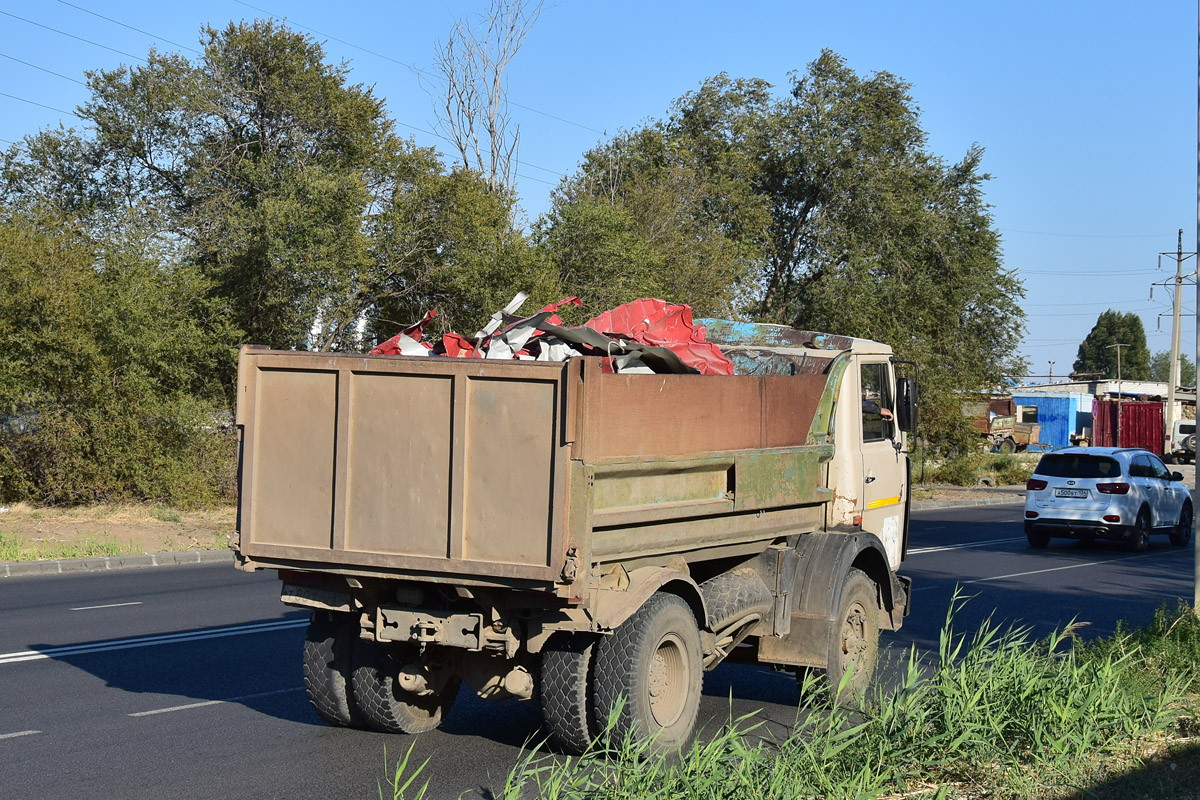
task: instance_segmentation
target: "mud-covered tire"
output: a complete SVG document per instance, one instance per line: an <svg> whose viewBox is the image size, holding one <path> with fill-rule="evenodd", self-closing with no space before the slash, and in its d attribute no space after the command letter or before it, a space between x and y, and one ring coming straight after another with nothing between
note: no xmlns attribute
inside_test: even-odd
<svg viewBox="0 0 1200 800"><path fill-rule="evenodd" d="M691 736L697 716L703 677L701 640L693 612L687 603L676 595L660 592L651 597L638 611L599 643L594 672L595 705L597 730L606 730L615 745L629 738L647 744L652 751L669 755L678 751ZM612 718L613 728L606 728Z"/></svg>
<svg viewBox="0 0 1200 800"><path fill-rule="evenodd" d="M543 718L552 746L560 752L575 755L582 754L599 732L596 721L592 676L598 642L596 637L585 634L559 634L552 638L543 649L540 676L540 695Z"/></svg>
<svg viewBox="0 0 1200 800"><path fill-rule="evenodd" d="M1149 538L1151 529L1149 512L1146 507L1142 507L1139 511L1135 521L1132 540L1129 547L1136 552L1146 552L1149 547Z"/></svg>
<svg viewBox="0 0 1200 800"><path fill-rule="evenodd" d="M1003 454L1012 454L1016 452L1017 448L1017 443L1011 438L1007 437L999 443L998 448L999 452Z"/></svg>
<svg viewBox="0 0 1200 800"><path fill-rule="evenodd" d="M319 716L330 724L340 726L357 726L363 723L354 703L351 685L353 648L358 632L357 619L349 614L316 610L311 614L303 650L303 674L306 691L310 703Z"/></svg>
<svg viewBox="0 0 1200 800"><path fill-rule="evenodd" d="M837 702L847 704L863 701L873 675L877 658L880 608L877 585L861 570L851 568L844 579L839 605L829 634L825 689Z"/></svg>
<svg viewBox="0 0 1200 800"><path fill-rule="evenodd" d="M1170 541L1173 546L1182 547L1187 545L1190 541L1192 533L1193 523L1193 508L1190 501L1185 501L1180 513L1180 519L1170 532Z"/></svg>
<svg viewBox="0 0 1200 800"><path fill-rule="evenodd" d="M397 679L400 667L405 664L396 648L383 646L373 641L357 639L354 646L353 689L354 700L365 722L375 730L391 733L419 734L436 729L450 710L457 695L460 679L451 678L439 693L418 697L400 689Z"/></svg>
<svg viewBox="0 0 1200 800"><path fill-rule="evenodd" d="M747 569L723 573L700 584L700 589L705 603L709 628L715 633L752 613L758 613L764 617L773 604L774 596L756 572Z"/></svg>

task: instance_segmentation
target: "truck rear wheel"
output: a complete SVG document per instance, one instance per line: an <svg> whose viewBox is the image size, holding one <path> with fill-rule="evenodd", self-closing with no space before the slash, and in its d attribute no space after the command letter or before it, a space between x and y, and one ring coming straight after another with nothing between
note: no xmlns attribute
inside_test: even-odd
<svg viewBox="0 0 1200 800"><path fill-rule="evenodd" d="M999 444L998 448L1000 453L1007 454L1011 454L1016 452L1017 448L1016 442L1011 437L1005 437Z"/></svg>
<svg viewBox="0 0 1200 800"><path fill-rule="evenodd" d="M826 676L827 687L830 697L840 701L859 701L865 697L874 671L877 653L879 629L878 618L880 611L876 584L861 570L853 568L848 572L843 584L840 603L830 630Z"/></svg>
<svg viewBox="0 0 1200 800"><path fill-rule="evenodd" d="M550 735L551 742L559 751L578 756L589 746L599 731L595 721L594 697L592 677L597 641L595 637L585 634L559 634L552 638L543 649L541 669L540 694L543 719Z"/></svg>
<svg viewBox="0 0 1200 800"><path fill-rule="evenodd" d="M459 688L460 679L456 677L447 681L441 690L427 695L414 695L400 688L398 678L400 669L408 660L416 661L416 652L411 647L404 650L386 647L374 641L357 639L354 648L353 688L354 700L367 723L376 730L392 733L418 734L436 729L452 706ZM404 654L412 655L411 659L402 658Z"/></svg>
<svg viewBox="0 0 1200 800"><path fill-rule="evenodd" d="M615 721L609 735L616 744L628 737L649 745L653 751L668 754L677 751L691 736L698 711L702 679L702 653L699 632L692 610L684 600L675 595L659 592L651 597L635 614L599 643L594 676L597 728L603 730L615 714Z"/></svg>
<svg viewBox="0 0 1200 800"><path fill-rule="evenodd" d="M308 698L315 711L329 724L341 726L354 726L360 723L360 717L354 704L351 688L352 651L358 631L357 621L352 615L316 610L311 613L303 651L303 675Z"/></svg>

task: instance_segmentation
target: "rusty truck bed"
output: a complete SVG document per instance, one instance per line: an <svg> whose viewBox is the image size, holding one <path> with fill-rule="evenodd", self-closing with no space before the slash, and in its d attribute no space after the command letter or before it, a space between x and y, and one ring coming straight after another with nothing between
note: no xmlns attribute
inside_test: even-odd
<svg viewBox="0 0 1200 800"><path fill-rule="evenodd" d="M818 375L734 376L605 374L596 358L550 363L309 353L245 347L239 361L238 404L241 452L238 553L260 566L328 569L348 574L395 575L507 585L560 585L585 565L678 555L688 560L820 527L824 518L826 464L832 453L829 427L841 369Z"/></svg>

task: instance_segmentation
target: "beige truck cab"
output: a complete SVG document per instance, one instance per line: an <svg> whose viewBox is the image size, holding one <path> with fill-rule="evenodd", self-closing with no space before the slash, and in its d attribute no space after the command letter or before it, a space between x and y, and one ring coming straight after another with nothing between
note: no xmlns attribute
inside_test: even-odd
<svg viewBox="0 0 1200 800"><path fill-rule="evenodd" d="M899 377L890 348L877 342L775 326L699 319L735 366L735 375L612 374L594 357L555 363L270 351L248 346L240 354L237 423L240 433L239 524L233 547L243 569L278 569L283 602L312 611L303 664L309 700L329 723L413 734L438 726L463 684L485 698L539 698L549 738L561 751L581 752L613 717L617 736L632 735L661 750L675 750L694 730L704 672L727 660L769 664L781 670L824 670L827 691L861 695L871 679L880 629L898 629L910 607L910 582L897 573L906 552L909 502L908 435L917 425L916 377Z"/></svg>

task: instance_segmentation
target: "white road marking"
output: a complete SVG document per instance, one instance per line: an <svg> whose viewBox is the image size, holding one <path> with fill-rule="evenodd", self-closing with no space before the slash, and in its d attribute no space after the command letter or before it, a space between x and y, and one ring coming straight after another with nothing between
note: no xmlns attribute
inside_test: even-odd
<svg viewBox="0 0 1200 800"><path fill-rule="evenodd" d="M981 546L991 544L1019 541L1025 541L1025 536L970 542L946 546L911 549L907 552L910 555L939 552Z"/></svg>
<svg viewBox="0 0 1200 800"><path fill-rule="evenodd" d="M303 691L302 687L291 688L240 696L222 700L206 701L133 713L127 715L131 717L141 717L192 709L247 700L280 694Z"/></svg>
<svg viewBox="0 0 1200 800"><path fill-rule="evenodd" d="M130 602L109 604L83 607L72 608L69 610L76 611L91 610L112 608L139 605L143 604L142 600L134 602Z"/></svg>
<svg viewBox="0 0 1200 800"><path fill-rule="evenodd" d="M964 586L1005 579L1079 568L1103 565L1134 558L1169 554L1176 551L1169 551L1165 550L1151 553L1139 553L1115 558L1103 561L1089 562L1001 575L987 577L958 582L958 585ZM942 586L927 586L913 589L912 593L940 588Z"/></svg>
<svg viewBox="0 0 1200 800"><path fill-rule="evenodd" d="M0 666L13 663L151 646L276 631L303 627L308 624L308 620L283 620L274 622L242 625L171 634L142 637L52 648L41 651L22 651L0 654Z"/></svg>
<svg viewBox="0 0 1200 800"><path fill-rule="evenodd" d="M1114 558L1105 561L1089 562L1009 574L976 579L963 582L963 585L973 584L1018 577L1092 566L1102 565L1134 558L1166 554L1174 551L1161 551L1157 553L1141 553Z"/></svg>
<svg viewBox="0 0 1200 800"><path fill-rule="evenodd" d="M7 739L27 736L41 733L41 731L35 730L28 730L5 734L0 734L0 739Z"/></svg>

